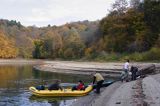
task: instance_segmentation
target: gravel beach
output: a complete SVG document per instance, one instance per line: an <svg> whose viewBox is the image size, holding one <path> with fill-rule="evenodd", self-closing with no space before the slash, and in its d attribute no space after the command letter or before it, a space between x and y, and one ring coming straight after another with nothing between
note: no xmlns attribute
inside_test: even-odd
<svg viewBox="0 0 160 106"><path fill-rule="evenodd" d="M143 79L139 79L135 81L127 82L117 82L113 84L108 87L104 88L102 88L101 93L100 95L93 93L93 92L89 95L81 98L76 101L71 105L74 106L160 106L160 74L156 74L158 75L151 75Z"/></svg>

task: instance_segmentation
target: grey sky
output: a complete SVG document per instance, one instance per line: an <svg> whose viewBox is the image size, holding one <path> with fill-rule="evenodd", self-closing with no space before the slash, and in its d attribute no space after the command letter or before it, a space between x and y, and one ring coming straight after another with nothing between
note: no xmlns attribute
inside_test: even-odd
<svg viewBox="0 0 160 106"><path fill-rule="evenodd" d="M108 13L108 9L110 9L111 5L115 0L0 0L0 14L1 12L0 18L3 19L15 20L20 21L23 25L27 26L32 25L41 26L45 26L49 24L52 25L61 25L66 23L67 22L79 21L88 20L92 21L103 18Z"/></svg>

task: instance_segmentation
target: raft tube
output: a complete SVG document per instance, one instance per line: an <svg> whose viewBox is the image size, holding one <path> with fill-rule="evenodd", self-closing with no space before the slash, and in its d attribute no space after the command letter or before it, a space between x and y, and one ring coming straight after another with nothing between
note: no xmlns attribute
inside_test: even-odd
<svg viewBox="0 0 160 106"><path fill-rule="evenodd" d="M88 94L88 93L92 91L93 87L94 86L89 85L85 90L76 90L72 91L71 89L55 90L47 90L49 89L42 90L38 90L34 87L30 87L29 89L32 94L36 96L45 97L53 96L54 97L65 97L69 96L67 97L78 96L84 96Z"/></svg>

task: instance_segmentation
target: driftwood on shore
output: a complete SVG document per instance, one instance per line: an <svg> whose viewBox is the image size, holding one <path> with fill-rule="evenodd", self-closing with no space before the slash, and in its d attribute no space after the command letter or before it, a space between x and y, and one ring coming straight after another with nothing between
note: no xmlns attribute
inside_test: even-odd
<svg viewBox="0 0 160 106"><path fill-rule="evenodd" d="M156 68L154 64L149 64L151 65L145 65L139 68L140 75L144 75L148 74L153 73L155 72L155 68Z"/></svg>

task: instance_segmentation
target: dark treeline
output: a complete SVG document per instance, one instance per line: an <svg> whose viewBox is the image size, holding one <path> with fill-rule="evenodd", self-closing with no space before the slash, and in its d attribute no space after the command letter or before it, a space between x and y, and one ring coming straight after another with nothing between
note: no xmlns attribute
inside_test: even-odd
<svg viewBox="0 0 160 106"><path fill-rule="evenodd" d="M119 60L127 58L130 58L137 61L148 60L160 60L160 14L160 0L130 0L129 4L126 0L116 0L111 9L108 15L101 20L92 22L86 20L86 21L68 23L64 25L60 26L54 26L48 25L47 27L43 27L39 28L34 26L24 27L20 22L4 20L0 20L0 58L10 58L17 57L30 58L59 59L82 59L110 60Z"/></svg>

